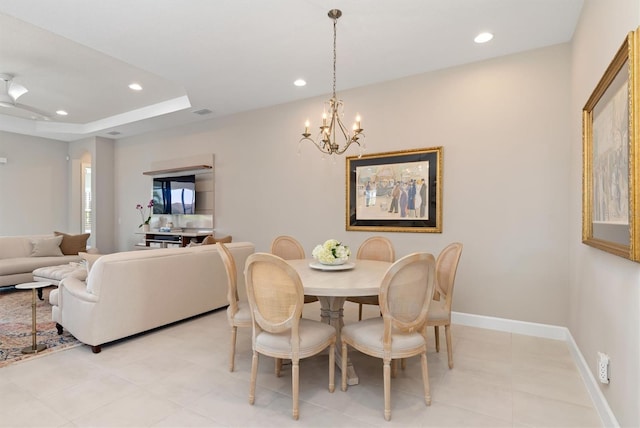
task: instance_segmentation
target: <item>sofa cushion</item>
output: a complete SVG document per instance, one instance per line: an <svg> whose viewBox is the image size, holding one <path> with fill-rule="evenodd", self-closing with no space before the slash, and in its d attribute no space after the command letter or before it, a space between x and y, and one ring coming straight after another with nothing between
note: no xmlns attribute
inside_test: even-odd
<svg viewBox="0 0 640 428"><path fill-rule="evenodd" d="M54 231L54 236L62 236L62 241L60 245L60 249L64 255L78 255L79 252L86 252L87 248L86 247L87 241L90 235L89 233L74 235L67 234L62 232Z"/></svg>
<svg viewBox="0 0 640 428"><path fill-rule="evenodd" d="M79 256L57 256L55 257L26 257L6 259L0 259L0 276L27 273L29 274L30 278L27 282L33 280L32 272L36 269L41 267L50 266L63 265L70 262L77 262L81 260Z"/></svg>
<svg viewBox="0 0 640 428"><path fill-rule="evenodd" d="M31 255L33 257L44 257L59 256L63 256L60 246L63 238L62 236L56 236L56 237L41 239L33 241L33 249Z"/></svg>

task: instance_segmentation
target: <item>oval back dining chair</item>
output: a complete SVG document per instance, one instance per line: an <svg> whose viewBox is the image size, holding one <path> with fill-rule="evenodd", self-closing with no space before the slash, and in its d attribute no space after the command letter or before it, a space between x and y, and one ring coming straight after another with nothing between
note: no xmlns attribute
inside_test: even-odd
<svg viewBox="0 0 640 428"><path fill-rule="evenodd" d="M306 258L304 249L300 243L293 237L285 235L277 236L272 242L271 247L271 253L280 257L285 260L300 259L304 259ZM311 303L319 300L316 296L306 295L305 294L304 303Z"/></svg>
<svg viewBox="0 0 640 428"><path fill-rule="evenodd" d="M356 259L372 260L394 262L395 260L395 251L392 242L387 238L379 236L375 236L367 239L362 243L358 249L356 256ZM363 305L379 305L378 296L359 296L355 297L349 297L345 300L359 305L358 310L358 320L362 320Z"/></svg>
<svg viewBox="0 0 640 428"><path fill-rule="evenodd" d="M336 330L331 325L301 317L304 300L304 294L302 282L296 270L280 257L265 253L255 253L246 258L245 275L253 326L252 347L253 351L249 398L250 405L254 403L258 366L258 354L267 355L277 360L291 359L292 381L293 419L299 419L299 360L319 353L329 346L329 391L334 392Z"/></svg>
<svg viewBox="0 0 640 428"><path fill-rule="evenodd" d="M240 301L238 296L237 285L237 274L235 261L231 253L223 243L217 242L217 247L227 275L227 298L229 305L227 309L227 316L228 322L231 328L230 353L229 371L233 372L234 368L237 327L248 328L252 326L251 315L249 305L247 301Z"/></svg>
<svg viewBox="0 0 640 428"><path fill-rule="evenodd" d="M294 238L290 236L282 235L277 237L272 241L271 248L271 253L276 255L286 260L297 259L305 259L305 253L304 249L300 243Z"/></svg>
<svg viewBox="0 0 640 428"><path fill-rule="evenodd" d="M389 421L391 415L390 397L391 365L392 359L402 359L420 354L425 404L430 405L431 401L426 354L427 350L426 327L427 317L435 286L435 258L429 253L413 253L398 260L388 269L380 284L379 300L382 316L368 319L344 326L341 331L342 351L342 367L346 367L348 345L363 353L383 360L384 408L384 418ZM342 372L341 387L344 392L347 388L346 369Z"/></svg>
<svg viewBox="0 0 640 428"><path fill-rule="evenodd" d="M451 324L451 311L453 292L456 273L463 247L462 243L452 243L443 249L438 256L436 264L436 290L428 318L427 325L434 327L435 335L436 351L439 352L440 347L439 326L444 326L448 357L448 364L450 369L453 368L453 359L450 328Z"/></svg>

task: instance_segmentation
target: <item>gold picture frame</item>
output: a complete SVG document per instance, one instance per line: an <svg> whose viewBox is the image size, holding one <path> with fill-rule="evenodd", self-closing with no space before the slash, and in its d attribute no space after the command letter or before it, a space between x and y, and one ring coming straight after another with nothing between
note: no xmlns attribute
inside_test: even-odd
<svg viewBox="0 0 640 428"><path fill-rule="evenodd" d="M442 147L427 148L346 157L346 230L355 231L372 231L442 233Z"/></svg>
<svg viewBox="0 0 640 428"><path fill-rule="evenodd" d="M629 33L583 108L583 172L582 243L633 261L640 261L640 223L635 217L640 214L639 199L637 195L639 176L637 160L639 139L638 114L639 83L638 78L638 30Z"/></svg>

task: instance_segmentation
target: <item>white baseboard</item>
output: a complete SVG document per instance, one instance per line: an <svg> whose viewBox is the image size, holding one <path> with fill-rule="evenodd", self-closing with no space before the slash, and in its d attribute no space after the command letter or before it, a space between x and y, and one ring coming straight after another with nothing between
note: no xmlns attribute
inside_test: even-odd
<svg viewBox="0 0 640 428"><path fill-rule="evenodd" d="M493 317L476 315L456 312L452 312L451 320L453 324L457 324L500 331L565 341L568 345L571 354L602 422L604 427L620 427L618 422L583 356L569 330L565 327L512 320Z"/></svg>

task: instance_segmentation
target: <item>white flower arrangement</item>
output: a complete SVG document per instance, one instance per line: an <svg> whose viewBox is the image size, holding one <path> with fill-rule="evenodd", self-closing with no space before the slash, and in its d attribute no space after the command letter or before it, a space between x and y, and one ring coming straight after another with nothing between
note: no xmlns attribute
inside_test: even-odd
<svg viewBox="0 0 640 428"><path fill-rule="evenodd" d="M349 247L334 239L329 239L321 245L318 245L312 250L312 257L322 264L331 265L343 264L347 261L351 253Z"/></svg>

